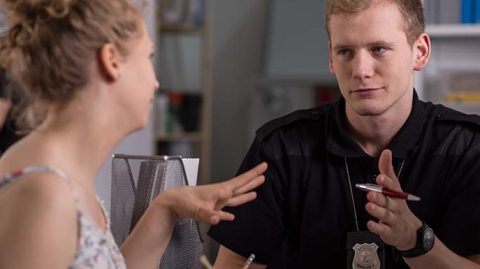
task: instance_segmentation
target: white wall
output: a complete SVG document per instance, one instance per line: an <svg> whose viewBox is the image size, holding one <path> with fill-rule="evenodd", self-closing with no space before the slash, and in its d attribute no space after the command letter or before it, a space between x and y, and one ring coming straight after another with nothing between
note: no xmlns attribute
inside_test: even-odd
<svg viewBox="0 0 480 269"><path fill-rule="evenodd" d="M213 181L223 180L232 177L236 172L243 158L250 142L246 133L249 128L248 115L256 83L263 77L264 48L268 8L268 1L262 0L215 0L213 7L213 50L212 127L211 173Z"/></svg>
<svg viewBox="0 0 480 269"><path fill-rule="evenodd" d="M325 0L302 0L298 1L278 0L272 0L270 10L268 44L266 52L266 77L270 78L291 79L330 80L334 79L330 74L328 68L328 39L324 24L324 18Z"/></svg>

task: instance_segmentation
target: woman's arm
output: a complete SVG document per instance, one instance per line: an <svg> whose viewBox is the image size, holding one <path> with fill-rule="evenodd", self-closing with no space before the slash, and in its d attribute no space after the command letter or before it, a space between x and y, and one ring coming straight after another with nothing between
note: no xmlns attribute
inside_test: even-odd
<svg viewBox="0 0 480 269"><path fill-rule="evenodd" d="M221 209L226 206L237 206L243 204L256 198L256 193L251 191L263 183L265 179L263 175L267 167L266 163L262 163L254 168L230 180L220 183L195 187L183 187L174 189L170 189L158 195L157 197L151 204L121 248L123 254L128 268L155 268L158 264L159 260L166 248L170 239L176 219L193 218L197 220L206 221L211 224L216 224L223 220L233 221L235 216Z"/></svg>

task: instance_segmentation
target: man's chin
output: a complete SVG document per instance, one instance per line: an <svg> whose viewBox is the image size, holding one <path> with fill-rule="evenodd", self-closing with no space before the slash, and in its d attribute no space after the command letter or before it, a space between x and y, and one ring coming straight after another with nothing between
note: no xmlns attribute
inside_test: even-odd
<svg viewBox="0 0 480 269"><path fill-rule="evenodd" d="M357 115L364 117L371 117L378 116L382 115L385 111L386 110L382 107L374 107L371 106L367 107L358 107L353 109Z"/></svg>

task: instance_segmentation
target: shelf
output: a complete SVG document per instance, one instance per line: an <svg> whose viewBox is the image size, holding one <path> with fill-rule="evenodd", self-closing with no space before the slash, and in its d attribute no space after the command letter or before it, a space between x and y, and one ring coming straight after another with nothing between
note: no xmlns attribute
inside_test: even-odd
<svg viewBox="0 0 480 269"><path fill-rule="evenodd" d="M162 88L157 92L154 104L154 143L156 147L156 154L165 155L200 156L199 183L207 183L210 179L211 117L211 51L212 33L211 29L212 7L212 0L181 1L177 0L161 0L157 6L157 25L156 32L159 42L157 49L162 58L157 65L158 76L162 82Z"/></svg>
<svg viewBox="0 0 480 269"><path fill-rule="evenodd" d="M475 102L468 103L464 103L446 102L442 102L442 104L448 107L467 114L477 114L477 116L480 112L480 103L473 103Z"/></svg>
<svg viewBox="0 0 480 269"><path fill-rule="evenodd" d="M467 37L480 37L480 24L440 24L436 25L426 25L426 31L431 38L444 38Z"/></svg>
<svg viewBox="0 0 480 269"><path fill-rule="evenodd" d="M185 133L165 134L157 135L157 142L163 142L167 143L176 142L200 142L201 138L201 136L200 132L193 132L189 133Z"/></svg>

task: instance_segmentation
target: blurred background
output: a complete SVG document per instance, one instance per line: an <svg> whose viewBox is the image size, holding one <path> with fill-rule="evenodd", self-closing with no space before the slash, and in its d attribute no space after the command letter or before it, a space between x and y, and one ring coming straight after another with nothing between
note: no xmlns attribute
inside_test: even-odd
<svg viewBox="0 0 480 269"><path fill-rule="evenodd" d="M328 71L328 41L324 27L324 0L148 0L144 12L145 19L156 46L154 64L160 84L148 126L143 130L128 137L114 152L128 154L153 155L177 155L200 158L199 184L218 182L234 176L254 136L255 130L269 120L301 108L308 108L318 104L335 100L339 95L334 77ZM433 51L431 61L425 71L417 74L415 85L420 98L447 105L468 113L480 114L480 57L478 51L480 43L480 0L424 0L427 28L432 40ZM109 160L98 175L96 186L99 193L109 208L110 198L110 175L111 165ZM216 245L208 241L205 251L213 261L216 251ZM4 23L0 13L0 27Z"/></svg>

